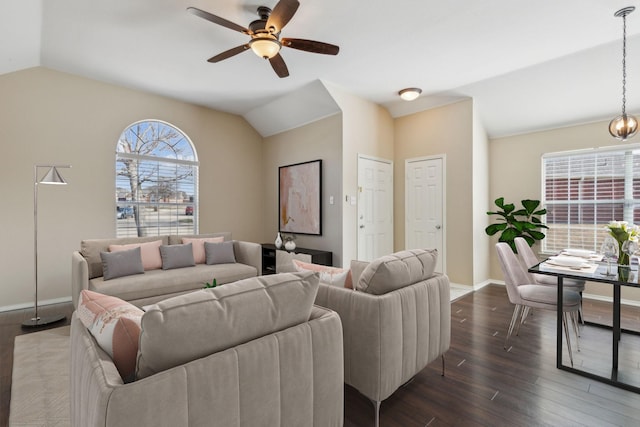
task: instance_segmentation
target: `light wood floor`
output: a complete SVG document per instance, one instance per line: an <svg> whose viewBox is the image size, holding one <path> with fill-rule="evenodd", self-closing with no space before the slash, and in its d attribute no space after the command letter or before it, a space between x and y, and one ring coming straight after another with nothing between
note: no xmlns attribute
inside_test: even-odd
<svg viewBox="0 0 640 427"><path fill-rule="evenodd" d="M522 328L519 335L511 340L509 351L503 349L504 336L513 308L509 303L503 286L490 285L452 303L452 346L446 356L446 375L441 377L441 365L439 360L430 365L381 405L381 427L466 426L640 426L640 395L602 384L555 368L555 312L536 311ZM33 315L29 309L0 314L0 426L8 426L8 420L14 336L29 332L20 327L21 322ZM611 335L609 330L587 326L581 329L581 351L574 354L576 365L594 369L608 369ZM345 386L345 427L373 426L373 406L368 400L349 386ZM621 349L621 362L633 375L640 370L640 337L624 335ZM610 304L585 300L585 317L589 320L607 321L610 317ZM623 327L640 329L640 308L623 307ZM43 312L71 314L71 304L44 307Z"/></svg>

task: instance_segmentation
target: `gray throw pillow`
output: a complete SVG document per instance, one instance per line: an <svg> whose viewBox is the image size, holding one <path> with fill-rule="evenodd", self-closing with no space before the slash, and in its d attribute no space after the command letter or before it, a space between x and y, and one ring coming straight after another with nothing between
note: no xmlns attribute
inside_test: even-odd
<svg viewBox="0 0 640 427"><path fill-rule="evenodd" d="M144 268L142 263L141 250L139 246L130 250L126 250L114 252L100 252L100 256L102 261L103 277L104 280L108 280L120 277L144 273Z"/></svg>
<svg viewBox="0 0 640 427"><path fill-rule="evenodd" d="M235 257L233 245L232 241L218 243L206 242L205 243L206 264L210 265L215 264L234 263L236 262Z"/></svg>
<svg viewBox="0 0 640 427"><path fill-rule="evenodd" d="M164 245L160 246L160 252L162 260L162 269L164 270L194 266L195 266L195 260L193 254L192 243L187 244L169 245Z"/></svg>

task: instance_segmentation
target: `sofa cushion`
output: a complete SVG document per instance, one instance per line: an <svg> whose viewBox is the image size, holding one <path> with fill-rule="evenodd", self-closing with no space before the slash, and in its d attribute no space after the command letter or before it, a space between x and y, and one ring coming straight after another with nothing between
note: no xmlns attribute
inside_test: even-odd
<svg viewBox="0 0 640 427"><path fill-rule="evenodd" d="M351 272L350 270L334 267L310 263L295 259L292 260L293 265L297 271L310 271L319 273L320 282L335 286L343 287L351 289L353 288Z"/></svg>
<svg viewBox="0 0 640 427"><path fill-rule="evenodd" d="M77 315L84 325L94 337L99 346L111 357L118 371L125 382L133 381L135 374L136 359L138 350L138 343L140 332L140 323L143 311L133 305L115 297L109 296L86 290L82 290L80 294Z"/></svg>
<svg viewBox="0 0 640 427"><path fill-rule="evenodd" d="M136 371L136 378L143 378L178 365L227 349L274 332L308 321L318 289L318 276L314 273L286 273L248 279L167 299L149 307L143 317Z"/></svg>
<svg viewBox="0 0 640 427"><path fill-rule="evenodd" d="M149 242L161 239L163 244L168 244L168 236L154 236L152 237L140 237L122 238L100 239L92 239L82 240L81 243L80 253L86 260L88 265L89 277L91 279L102 276L102 261L99 253L109 251L109 245L118 244L123 244Z"/></svg>
<svg viewBox="0 0 640 427"><path fill-rule="evenodd" d="M104 280L110 280L120 277L144 273L144 269L141 256L141 247L137 247L132 249L115 252L101 252L100 254L103 266L103 274Z"/></svg>
<svg viewBox="0 0 640 427"><path fill-rule="evenodd" d="M414 249L399 252L379 258L373 261L364 269L356 285L356 289L365 292L378 295L393 291L430 278L434 273L438 253L436 249Z"/></svg>
<svg viewBox="0 0 640 427"><path fill-rule="evenodd" d="M202 264L206 262L206 259L204 243L207 242L215 243L224 242L224 236L218 236L220 237L198 238L190 238L184 237L180 240L184 244L191 243L192 245L194 259L196 264Z"/></svg>
<svg viewBox="0 0 640 427"><path fill-rule="evenodd" d="M172 245L164 245L160 246L160 252L162 260L162 269L165 270L195 266L195 262L193 254L192 243L186 243L188 244Z"/></svg>
<svg viewBox="0 0 640 427"><path fill-rule="evenodd" d="M214 243L209 242L205 242L206 263L210 265L215 264L219 264L234 263L236 262L233 243L232 240L228 242Z"/></svg>
<svg viewBox="0 0 640 427"><path fill-rule="evenodd" d="M145 270L153 270L162 268L162 259L160 253L160 247L162 244L162 240L156 240L149 242L145 242L125 244L113 244L109 245L109 251L112 252L127 250L134 248L139 247L141 251L142 263Z"/></svg>
<svg viewBox="0 0 640 427"><path fill-rule="evenodd" d="M215 233L209 233L189 235L168 235L168 244L172 245L175 244L179 244L183 243L181 239L188 238L206 238L223 237L223 241L232 241L232 236L231 232L217 232Z"/></svg>
<svg viewBox="0 0 640 427"><path fill-rule="evenodd" d="M255 267L243 264L237 263L235 264L226 264L212 265L200 264L186 269L158 270L146 271L144 275L128 276L105 281L103 277L98 277L89 280L88 289L105 294L117 296L125 300L130 301L204 288L204 283L216 278L217 284L224 284L251 277L255 277L258 273Z"/></svg>

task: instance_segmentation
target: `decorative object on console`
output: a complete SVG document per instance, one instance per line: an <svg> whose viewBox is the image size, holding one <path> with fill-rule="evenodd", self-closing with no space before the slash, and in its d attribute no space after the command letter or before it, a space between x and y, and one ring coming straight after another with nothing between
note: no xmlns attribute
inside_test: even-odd
<svg viewBox="0 0 640 427"><path fill-rule="evenodd" d="M295 241L296 235L292 234L288 236L285 236L284 241L284 248L288 251L293 251L296 249L296 245Z"/></svg>
<svg viewBox="0 0 640 427"><path fill-rule="evenodd" d="M36 164L34 167L34 274L35 292L34 303L35 313L34 317L22 323L22 326L29 327L36 327L60 321L66 318L64 315L60 315L44 317L38 316L38 235L37 231L38 219L37 214L38 188L39 184L67 185L67 183L58 172L58 168L71 168L71 165L48 165ZM49 168L44 177L38 181L38 168Z"/></svg>
<svg viewBox="0 0 640 427"><path fill-rule="evenodd" d="M278 232L277 237L274 243L276 248L279 249L282 247L283 241L282 237L281 236L280 232Z"/></svg>
<svg viewBox="0 0 640 427"><path fill-rule="evenodd" d="M610 134L615 138L624 141L632 137L636 134L638 128L638 124L637 120L634 116L626 114L625 106L626 102L626 16L635 10L635 6L630 6L619 10L613 15L616 17L622 17L623 21L623 39L622 62L622 114L611 121L609 127Z"/></svg>
<svg viewBox="0 0 640 427"><path fill-rule="evenodd" d="M322 160L311 161L279 167L279 232L283 232L314 235L322 235L321 203L322 181Z"/></svg>

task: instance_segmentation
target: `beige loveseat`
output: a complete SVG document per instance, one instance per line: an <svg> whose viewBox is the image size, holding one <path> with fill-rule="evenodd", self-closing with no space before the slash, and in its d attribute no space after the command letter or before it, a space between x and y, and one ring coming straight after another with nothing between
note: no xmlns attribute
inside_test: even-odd
<svg viewBox="0 0 640 427"><path fill-rule="evenodd" d="M343 389L342 333L339 316L335 312L312 305L318 288L318 276L312 273L286 274L253 278L168 299L148 307L142 316L136 369L138 380L124 384L111 358L101 348L80 319L79 310L74 313L71 325L71 419L73 427L149 426L159 427L232 426L306 426L329 427L343 425Z"/></svg>
<svg viewBox="0 0 640 427"><path fill-rule="evenodd" d="M355 290L320 283L316 304L337 312L341 317L344 339L344 356L345 382L373 401L375 408L375 426L379 424L380 403L430 363L445 353L449 349L451 332L450 285L448 277L434 272L437 250L411 250L388 255L371 262L351 261L352 282Z"/></svg>
<svg viewBox="0 0 640 427"><path fill-rule="evenodd" d="M218 285L256 276L262 271L261 244L241 241L233 241L233 246L236 263L229 263L212 265L200 264L190 267L165 270L157 269L146 271L142 274L131 275L104 281L100 252L107 252L110 245L121 245L151 242L161 240L163 245L182 244L182 238L198 237L203 238L222 237L226 241L232 241L230 231L195 236L175 235L144 237L82 240L80 250L72 253L72 293L73 305L77 308L79 294L83 288L107 295L115 296L140 307L171 297L203 288L206 282L211 282L215 276Z"/></svg>

